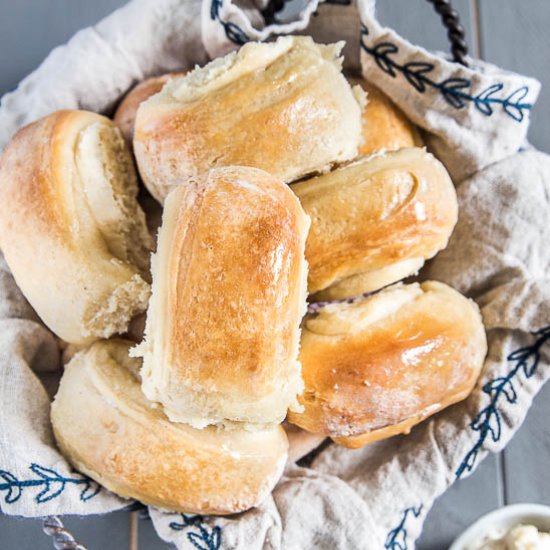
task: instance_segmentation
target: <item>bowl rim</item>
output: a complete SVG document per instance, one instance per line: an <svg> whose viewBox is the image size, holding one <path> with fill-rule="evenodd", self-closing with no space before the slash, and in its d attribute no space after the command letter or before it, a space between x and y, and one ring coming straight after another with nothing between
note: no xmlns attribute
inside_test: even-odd
<svg viewBox="0 0 550 550"><path fill-rule="evenodd" d="M518 504L505 505L482 516L473 523L455 539L448 550L466 550L468 544L471 544L487 533L489 526L508 520L510 523L509 527L522 523L522 518L529 518L531 523L535 517L546 520L550 527L550 506L542 504L528 503L516 503Z"/></svg>

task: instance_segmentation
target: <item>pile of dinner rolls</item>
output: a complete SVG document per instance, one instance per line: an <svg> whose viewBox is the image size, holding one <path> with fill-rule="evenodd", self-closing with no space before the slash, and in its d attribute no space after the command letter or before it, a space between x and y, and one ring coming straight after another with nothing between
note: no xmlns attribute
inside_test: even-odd
<svg viewBox="0 0 550 550"><path fill-rule="evenodd" d="M288 438L281 424L286 419L296 458L327 437L346 447L360 447L372 441L404 433L426 417L466 397L475 385L486 353L486 337L477 305L446 285L434 281L401 283L446 246L458 218L455 189L444 166L423 148L419 133L385 96L362 80L344 78L339 45L318 45L308 37L283 37L272 43L251 43L194 71L160 76L139 84L121 103L113 119L85 111L58 111L19 130L0 158L0 247L20 289L47 326L63 341L67 363L50 413L58 447L75 467L119 495L171 510L196 513L233 514L258 505L278 483L288 456ZM163 207L158 234L144 191L140 192L135 163L145 188Z"/></svg>

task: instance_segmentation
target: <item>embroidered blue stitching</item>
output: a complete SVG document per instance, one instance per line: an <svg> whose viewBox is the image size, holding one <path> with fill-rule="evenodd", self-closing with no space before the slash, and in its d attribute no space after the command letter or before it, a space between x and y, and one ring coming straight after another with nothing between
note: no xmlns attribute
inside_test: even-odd
<svg viewBox="0 0 550 550"><path fill-rule="evenodd" d="M218 550L221 548L222 536L222 532L221 527L217 526L212 527L211 533L204 525L204 517L200 515L187 516L181 513L182 523L172 522L169 525L170 528L177 531L181 531L189 527L196 527L200 531L196 532L191 531L187 532L187 537L191 544L198 550Z"/></svg>
<svg viewBox="0 0 550 550"><path fill-rule="evenodd" d="M503 396L509 404L515 404L517 400L517 393L513 383L521 371L527 379L534 375L539 365L541 347L550 340L550 325L534 333L537 338L532 346L521 348L512 352L508 355L507 360L516 363L507 375L493 379L485 384L482 389L490 398L490 404L480 411L470 424L471 428L479 433L478 440L466 455L455 473L456 478L460 478L466 471L470 472L474 466L479 452L489 435L495 443L501 438L501 411L498 407L499 401Z"/></svg>
<svg viewBox="0 0 550 550"><path fill-rule="evenodd" d="M10 504L18 501L22 494L24 489L28 487L42 487L42 490L36 495L35 500L39 504L47 502L59 496L66 487L67 484L80 485L84 486L80 494L80 501L88 501L100 492L101 488L98 484L81 474L76 474L81 477L64 477L51 469L32 463L29 469L38 477L35 479L19 480L11 473L0 469L0 479L4 480L4 483L0 483L0 492L5 491L4 502Z"/></svg>
<svg viewBox="0 0 550 550"><path fill-rule="evenodd" d="M229 40L238 45L242 45L249 41L250 39L246 33L236 24L231 22L227 22L222 20L219 13L222 6L222 0L212 0L210 12L210 16L213 21L218 20L224 29L226 35Z"/></svg>
<svg viewBox="0 0 550 550"><path fill-rule="evenodd" d="M384 547L386 550L408 550L408 534L405 526L409 514L412 513L415 518L418 518L422 512L423 505L421 505L416 508L410 507L404 510L402 516L400 523L388 533Z"/></svg>
<svg viewBox="0 0 550 550"><path fill-rule="evenodd" d="M471 79L461 78L449 78L441 82L436 82L427 76L435 68L434 64L425 62L410 62L400 66L391 56L399 52L399 48L391 42L381 42L370 48L363 39L369 34L368 28L362 23L360 44L362 49L368 54L373 57L378 67L393 78L397 77L397 73L401 73L409 83L420 93L424 93L428 87L435 89L442 95L446 102L456 109L461 109L465 107L467 102L473 102L478 111L487 116L493 115L493 106L502 106L505 113L517 122L521 122L524 118L526 113L532 109L533 104L521 102L529 93L529 86L523 86L513 91L506 97L495 97L505 86L501 83L494 84L474 96L470 92L472 84Z"/></svg>

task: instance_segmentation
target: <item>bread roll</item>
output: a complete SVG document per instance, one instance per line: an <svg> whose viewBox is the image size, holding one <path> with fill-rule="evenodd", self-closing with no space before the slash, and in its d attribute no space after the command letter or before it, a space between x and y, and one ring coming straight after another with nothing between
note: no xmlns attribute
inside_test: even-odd
<svg viewBox="0 0 550 550"><path fill-rule="evenodd" d="M269 430L249 432L245 430L222 431L215 428L197 430L187 425L170 423L160 408L147 401L141 392L138 374L140 360L128 358L128 342L121 340L95 342L89 349L76 355L66 368L51 410L53 429L59 448L74 467L121 496L136 499L144 503L175 511L205 514L229 514L244 511L261 503L270 493L281 474L286 460L288 443L283 428L277 427Z"/></svg>
<svg viewBox="0 0 550 550"><path fill-rule="evenodd" d="M137 114L134 149L142 178L152 195L162 202L172 187L187 182L214 167L234 165L249 166L264 169L287 183L307 174L326 170L331 164L355 158L361 138L361 109L363 94L358 87L355 94L341 73L342 58L338 57L343 43L328 46L315 44L309 37L282 37L273 43L250 43L232 53L167 84L160 93L141 104Z"/></svg>
<svg viewBox="0 0 550 550"><path fill-rule="evenodd" d="M457 219L457 200L455 190L448 174L442 164L423 149L411 148L364 158L329 173L291 186L306 212L310 215L312 223L307 242L306 255L309 265L308 289L311 294L317 293L313 300L330 300L354 296L379 289L418 271L424 262L446 246Z"/></svg>
<svg viewBox="0 0 550 550"><path fill-rule="evenodd" d="M306 316L302 333L300 358L305 386L300 402L305 408L303 413L289 412L289 421L311 432L331 436L337 443L353 448L400 433L406 433L418 422L440 410L465 398L472 391L482 367L487 348L486 337L477 305L442 283L426 282L421 284L395 285L369 298L352 303L331 304L320 309L319 314Z"/></svg>
<svg viewBox="0 0 550 550"><path fill-rule="evenodd" d="M121 131L127 142L131 143L133 139L136 114L139 105L153 95L161 91L163 87L169 80L180 77L186 74L185 72L175 72L153 77L144 80L136 85L123 99L117 108L113 119Z"/></svg>
<svg viewBox="0 0 550 550"><path fill-rule="evenodd" d="M166 201L156 254L153 260L153 289L147 317L145 342L134 352L144 357L143 390L149 399L163 404L170 419L199 427L229 421L259 424L281 422L302 388L298 355L300 321L305 311L307 267L303 256L309 222L296 198L287 186L267 173L254 168L228 167L212 170L197 183L175 188Z"/></svg>
<svg viewBox="0 0 550 550"><path fill-rule="evenodd" d="M65 341L77 344L82 344L125 331L131 318L146 308L149 292L149 251L153 242L147 230L144 216L136 200L138 188L132 160L120 132L109 119L93 113L81 111L58 111L20 130L8 146L0 160L0 246L19 287L47 326Z"/></svg>
<svg viewBox="0 0 550 550"><path fill-rule="evenodd" d="M326 438L324 435L314 434L301 429L301 428L288 422L284 422L282 425L287 435L289 445L288 454L288 463L295 463L307 455L312 451L321 445Z"/></svg>
<svg viewBox="0 0 550 550"><path fill-rule="evenodd" d="M417 130L398 107L393 104L390 99L374 86L361 78L348 78L351 85L360 85L367 94L367 102L362 114L362 123L363 141L359 150L360 155L369 155L382 151L390 151L422 145L422 140Z"/></svg>

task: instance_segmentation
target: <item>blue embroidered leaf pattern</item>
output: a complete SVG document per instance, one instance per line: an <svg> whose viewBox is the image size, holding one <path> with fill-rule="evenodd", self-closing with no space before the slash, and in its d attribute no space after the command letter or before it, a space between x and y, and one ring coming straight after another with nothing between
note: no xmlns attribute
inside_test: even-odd
<svg viewBox="0 0 550 550"><path fill-rule="evenodd" d="M464 465L467 470L471 471L475 464L476 463L477 453L475 454L469 454L464 461Z"/></svg>
<svg viewBox="0 0 550 550"><path fill-rule="evenodd" d="M406 78L411 84L412 86L420 92L424 92L426 88L423 75L432 71L434 67L433 64L421 62L411 62L404 65L404 74Z"/></svg>
<svg viewBox="0 0 550 550"><path fill-rule="evenodd" d="M496 93L502 90L503 89L503 85L502 83L498 83L491 86L479 94L477 97L479 99L485 100L489 98Z"/></svg>
<svg viewBox="0 0 550 550"><path fill-rule="evenodd" d="M228 39L238 45L242 45L249 41L249 37L240 27L235 24L231 22L221 22L224 28Z"/></svg>
<svg viewBox="0 0 550 550"><path fill-rule="evenodd" d="M249 41L250 39L246 33L235 23L222 20L220 16L220 13L222 5L222 0L212 0L210 6L210 16L213 21L218 20L222 26L228 39L232 42L238 45L242 45Z"/></svg>
<svg viewBox="0 0 550 550"><path fill-rule="evenodd" d="M517 403L517 393L513 385L510 381L505 382L507 383L502 384L501 389L502 392L506 399L508 403L513 404Z"/></svg>
<svg viewBox="0 0 550 550"><path fill-rule="evenodd" d="M218 17L222 4L222 0L212 0L210 11L210 16L212 20L214 20Z"/></svg>
<svg viewBox="0 0 550 550"><path fill-rule="evenodd" d="M475 465L479 453L489 436L493 442L499 441L501 434L501 411L499 407L502 403L515 404L518 398L515 382L521 383L519 376L522 372L526 379L532 377L537 370L540 360L540 349L550 341L550 325L534 333L536 339L532 345L515 350L507 356L507 360L515 365L510 370L505 376L497 377L484 385L482 391L489 396L491 403L481 410L471 422L470 427L479 434L477 440L465 456L455 473L456 477L460 478L465 472L470 472ZM518 93L516 100L521 101Z"/></svg>
<svg viewBox="0 0 550 550"><path fill-rule="evenodd" d="M204 528L201 528L201 534L192 532L188 534L188 538L193 545L199 550L218 550L221 544L220 531L220 527L214 527L211 534L209 535Z"/></svg>
<svg viewBox="0 0 550 550"><path fill-rule="evenodd" d="M412 507L405 509L402 514L401 519L398 525L388 533L384 547L387 550L408 550L408 534L406 524L409 514L412 514L415 518L419 517L423 509L423 505L421 505L416 508Z"/></svg>
<svg viewBox="0 0 550 550"><path fill-rule="evenodd" d="M57 472L51 469L33 463L30 468L32 472L33 472L44 479L48 480L57 481L62 479Z"/></svg>
<svg viewBox="0 0 550 550"><path fill-rule="evenodd" d="M471 82L469 80L462 78L449 78L441 83L440 89L444 99L454 107L460 109L467 105L465 101L466 97L462 90L467 89L471 86Z"/></svg>
<svg viewBox="0 0 550 550"><path fill-rule="evenodd" d="M493 112L490 101L491 96L492 96L503 89L503 84L499 83L491 86L476 96L477 101L475 103L476 108L485 115L490 116Z"/></svg>
<svg viewBox="0 0 550 550"><path fill-rule="evenodd" d="M540 356L538 350L532 351L532 349L528 347L516 350L509 355L509 360L517 361L519 365L522 369L525 376L529 378L534 372L537 367Z"/></svg>
<svg viewBox="0 0 550 550"><path fill-rule="evenodd" d="M484 385L483 391L491 396L499 392L503 393L509 403L514 404L517 399L517 394L513 385L506 377L498 377Z"/></svg>
<svg viewBox="0 0 550 550"><path fill-rule="evenodd" d="M488 430L491 435L493 441L496 442L500 439L501 435L501 416L498 410L494 410L492 415L490 415L487 422L487 426Z"/></svg>
<svg viewBox="0 0 550 550"><path fill-rule="evenodd" d="M205 522L204 517L199 515L187 516L184 514L180 514L182 519L181 523L177 522L170 522L169 527L176 531L182 531L190 527L192 527L199 530L195 531L190 530L187 534L187 538L192 545L198 550L220 550L222 541L222 529L218 526L214 526L209 533L208 526Z"/></svg>
<svg viewBox="0 0 550 550"><path fill-rule="evenodd" d="M204 519L202 516L198 515L191 516L187 516L183 514L180 514L182 518L182 524L175 521L170 523L169 526L172 530L180 531L184 530L186 527L202 523Z"/></svg>
<svg viewBox="0 0 550 550"><path fill-rule="evenodd" d="M39 493L35 499L37 503L44 503L49 501L53 499L61 494L65 487L65 485L62 481L57 484L53 483L47 483L43 490Z"/></svg>
<svg viewBox="0 0 550 550"><path fill-rule="evenodd" d="M22 489L18 484L17 478L10 473L6 471L0 470L0 476L6 483L4 484L0 483L0 491L6 490L6 494L4 500L6 503L10 504L16 501L20 498Z"/></svg>
<svg viewBox="0 0 550 550"><path fill-rule="evenodd" d="M188 538L193 545L199 550L210 550L209 545L208 543L205 543L201 535L194 533L188 533Z"/></svg>
<svg viewBox="0 0 550 550"><path fill-rule="evenodd" d="M395 53L399 50L394 44L388 42L384 42L379 44L374 48L375 56L375 61L380 68L385 72L395 78L396 74L393 67L393 61L387 55Z"/></svg>
<svg viewBox="0 0 550 550"><path fill-rule="evenodd" d="M524 115L521 102L527 96L529 89L525 86L515 91L507 97L504 103L504 110L513 118L519 122L523 121Z"/></svg>
<svg viewBox="0 0 550 550"><path fill-rule="evenodd" d="M32 464L30 469L45 481L43 490L39 493L35 499L37 503L44 503L58 496L65 488L65 482L63 478L53 470L44 467L36 464Z"/></svg>
<svg viewBox="0 0 550 550"><path fill-rule="evenodd" d="M101 490L101 486L97 483L91 480L88 480L80 494L80 500L85 502L89 500L98 494Z"/></svg>
<svg viewBox="0 0 550 550"><path fill-rule="evenodd" d="M9 504L16 502L22 495L25 488L39 488L40 490L33 500L39 504L47 502L59 496L69 484L76 485L83 485L84 488L80 495L81 500L88 500L96 495L100 492L100 486L81 474L76 474L76 477L64 477L52 469L33 463L29 468L35 477L33 478L21 480L9 472L4 471L0 471L0 479L4 481L0 483L0 492L5 491L4 501Z"/></svg>
<svg viewBox="0 0 550 550"><path fill-rule="evenodd" d="M221 547L221 527L217 526L215 526L212 533L211 540L211 544L213 548L218 549Z"/></svg>
<svg viewBox="0 0 550 550"><path fill-rule="evenodd" d="M499 96L505 86L501 83L496 83L474 95L471 90L472 82L465 78L449 78L441 82L435 81L430 75L435 67L432 63L411 62L400 65L392 56L398 53L400 49L394 44L388 41L373 45L368 45L369 29L362 23L361 28L360 45L363 51L372 57L380 69L395 79L399 73L419 92L423 93L429 88L440 93L447 103L456 109L462 109L469 103L473 103L478 111L487 117L493 115L495 106L501 106L504 112L514 120L520 123L532 108L532 104L524 101L530 91L526 85L516 90L506 97Z"/></svg>

